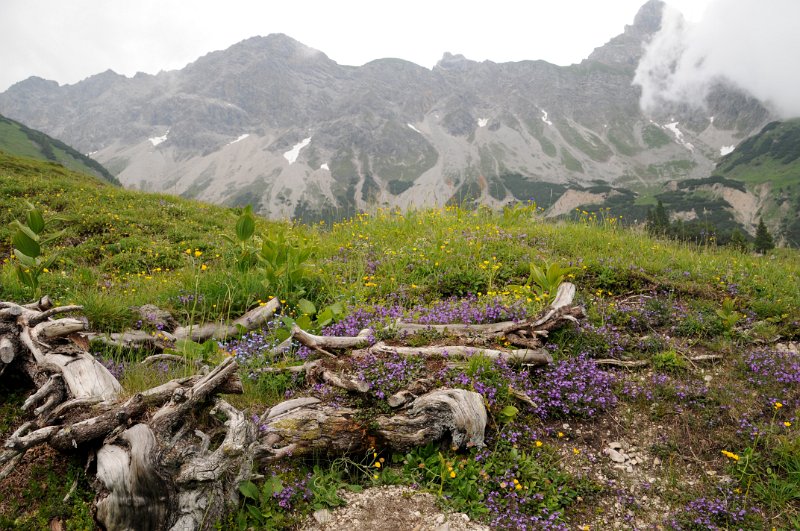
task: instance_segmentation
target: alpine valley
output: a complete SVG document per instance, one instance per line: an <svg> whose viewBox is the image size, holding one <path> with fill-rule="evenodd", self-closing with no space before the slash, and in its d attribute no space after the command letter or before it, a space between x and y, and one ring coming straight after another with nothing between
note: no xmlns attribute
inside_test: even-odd
<svg viewBox="0 0 800 531"><path fill-rule="evenodd" d="M335 219L380 206L402 208L472 202L498 207L511 202L533 200L551 216L607 207L631 221L644 219L649 208L661 198L675 220L712 222L722 232L739 226L752 235L761 216L784 243L797 243L789 233L798 216L790 205L797 201L800 176L786 171L779 190L768 174L741 179L714 171L721 157L777 119L767 105L722 82L710 89L703 109L673 103L646 115L640 107L641 89L632 82L646 43L661 26L663 2L652 0L643 6L631 25L580 63L564 67L537 60L510 63L478 62L447 53L432 70L398 59L380 59L358 67L338 65L324 54L281 34L250 38L222 51L213 52L178 70L128 78L108 70L70 86L33 77L16 84L0 95L1 114L62 140L103 164L125 187L174 194L225 205L252 205L259 213L274 218Z"/></svg>

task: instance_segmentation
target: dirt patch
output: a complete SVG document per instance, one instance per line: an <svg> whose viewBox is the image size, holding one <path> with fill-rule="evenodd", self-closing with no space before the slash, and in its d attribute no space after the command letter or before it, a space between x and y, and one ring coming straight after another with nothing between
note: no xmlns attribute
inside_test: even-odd
<svg viewBox="0 0 800 531"><path fill-rule="evenodd" d="M395 531L399 530L418 531L489 531L487 527L471 521L467 515L459 513L445 513L437 506L435 496L429 493L418 492L408 487L389 486L367 489L357 493L346 491L339 494L348 504L333 511L318 511L301 525L300 531L351 531L355 529L375 531Z"/></svg>

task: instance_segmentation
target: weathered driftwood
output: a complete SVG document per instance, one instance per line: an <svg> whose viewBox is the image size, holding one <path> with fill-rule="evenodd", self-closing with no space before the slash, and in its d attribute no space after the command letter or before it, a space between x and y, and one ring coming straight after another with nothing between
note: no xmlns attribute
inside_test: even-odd
<svg viewBox="0 0 800 531"><path fill-rule="evenodd" d="M239 483L249 478L256 460L317 453L336 455L366 448L378 442L399 450L448 437L456 446L482 445L487 414L481 396L466 390L415 388L415 393L395 415L381 415L365 426L356 409L325 404L310 396L278 404L262 417L262 426L253 423L249 417L220 398L221 393L243 392L235 359L231 356L205 374L175 380L126 398L118 381L83 348L86 344L74 340L74 331L86 329L85 321L72 317L53 320L55 315L79 311L79 307L53 307L47 298L30 305L0 303L0 329L5 367L13 367L29 375L36 388L22 407L32 417L7 437L0 458L0 480L7 475L27 451L44 443L61 452L87 451L97 447L96 510L97 520L105 529L210 529L237 500ZM284 370L305 370L308 379L360 393L369 393L369 384L347 375L342 363L318 360ZM233 322L247 328L266 318L275 308L265 309ZM215 325L211 335L233 332ZM355 347L367 343L366 334L352 342ZM209 436L202 429L199 418L210 424ZM200 327L205 335L212 327ZM300 335L312 342L315 336ZM166 359L153 356L152 362Z"/></svg>
<svg viewBox="0 0 800 531"><path fill-rule="evenodd" d="M401 355L442 356L467 358L479 352L493 359L506 359L510 361L539 365L552 364L552 357L543 347L542 338L546 338L550 331L574 322L585 315L582 307L572 305L576 290L572 283L563 283L559 286L555 299L536 317L522 321L510 321L479 325L451 324L429 325L397 321L387 328L401 337L426 331L432 331L462 339L460 343L455 345L415 348L401 346L395 347L380 343L366 348L374 334L372 330L366 329L351 337L319 336L307 333L295 325L292 331L293 338L304 345L326 355L334 357L333 350L357 349L354 354L372 353L377 354L393 353ZM511 344L526 348L514 350L489 349L473 344L492 340L497 341L501 338Z"/></svg>
<svg viewBox="0 0 800 531"><path fill-rule="evenodd" d="M552 355L545 349L521 349L505 351L493 349L487 349L458 345L426 347L415 347L393 346L380 342L364 350L353 352L357 356L365 353L376 354L396 354L402 356L438 357L468 359L475 356L484 356L492 360L501 359L511 362L535 365L546 365L552 363Z"/></svg>
<svg viewBox="0 0 800 531"><path fill-rule="evenodd" d="M376 437L382 445L401 450L439 440L447 434L455 447L482 446L487 416L482 396L474 392L460 389L438 389L415 399L405 411L394 415L379 415L372 420L377 429L371 430L357 421L356 409L326 404L315 398L294 399L277 405L262 419L261 429L266 435L259 447L260 453L276 458L292 455L330 454L335 455L364 450L374 445Z"/></svg>
<svg viewBox="0 0 800 531"><path fill-rule="evenodd" d="M141 348L159 351L173 346L177 340L187 339L197 342L204 342L210 340L221 340L238 335L243 331L251 331L263 327L273 316L280 307L280 303L276 297L264 305L256 307L238 318L230 322L219 322L177 327L173 331L163 330L153 333L142 330L130 330L120 333L99 334L95 333L85 334L89 340L102 342L109 345L127 348ZM139 310L145 312L159 310L155 306L150 310ZM159 322L167 322L166 317L160 317Z"/></svg>
<svg viewBox="0 0 800 531"><path fill-rule="evenodd" d="M596 364L601 365L614 366L626 368L641 368L651 365L651 360L621 360L610 358L608 359L601 359L595 360ZM685 358L690 362L695 363L700 362L717 361L724 358L720 355L699 355Z"/></svg>

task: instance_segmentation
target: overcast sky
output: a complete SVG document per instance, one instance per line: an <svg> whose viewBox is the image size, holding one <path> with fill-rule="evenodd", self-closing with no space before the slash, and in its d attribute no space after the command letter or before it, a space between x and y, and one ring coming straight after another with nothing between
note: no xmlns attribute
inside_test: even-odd
<svg viewBox="0 0 800 531"><path fill-rule="evenodd" d="M393 1L369 0L193 1L153 0L0 0L0 91L32 75L71 84L108 69L130 77L139 71L150 73L180 68L209 52L219 50L252 36L281 32L323 52L340 64L360 65L377 58L398 57L431 68L445 52L460 53L473 60L513 61L540 58L563 66L581 61L593 50L624 30L645 0L454 0L415 0ZM708 4L739 0L666 0L691 20L700 20Z"/></svg>

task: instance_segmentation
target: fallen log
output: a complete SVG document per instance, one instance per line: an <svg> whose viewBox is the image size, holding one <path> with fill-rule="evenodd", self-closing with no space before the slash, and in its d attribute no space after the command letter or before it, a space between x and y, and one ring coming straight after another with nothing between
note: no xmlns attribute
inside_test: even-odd
<svg viewBox="0 0 800 531"><path fill-rule="evenodd" d="M536 365L546 365L552 363L552 355L545 349L522 349L505 351L493 349L488 349L459 345L424 347L393 346L380 342L364 350L354 351L353 355L357 356L365 354L396 354L402 356L436 357L468 359L475 356L484 356L493 360L501 359L509 362Z"/></svg>

